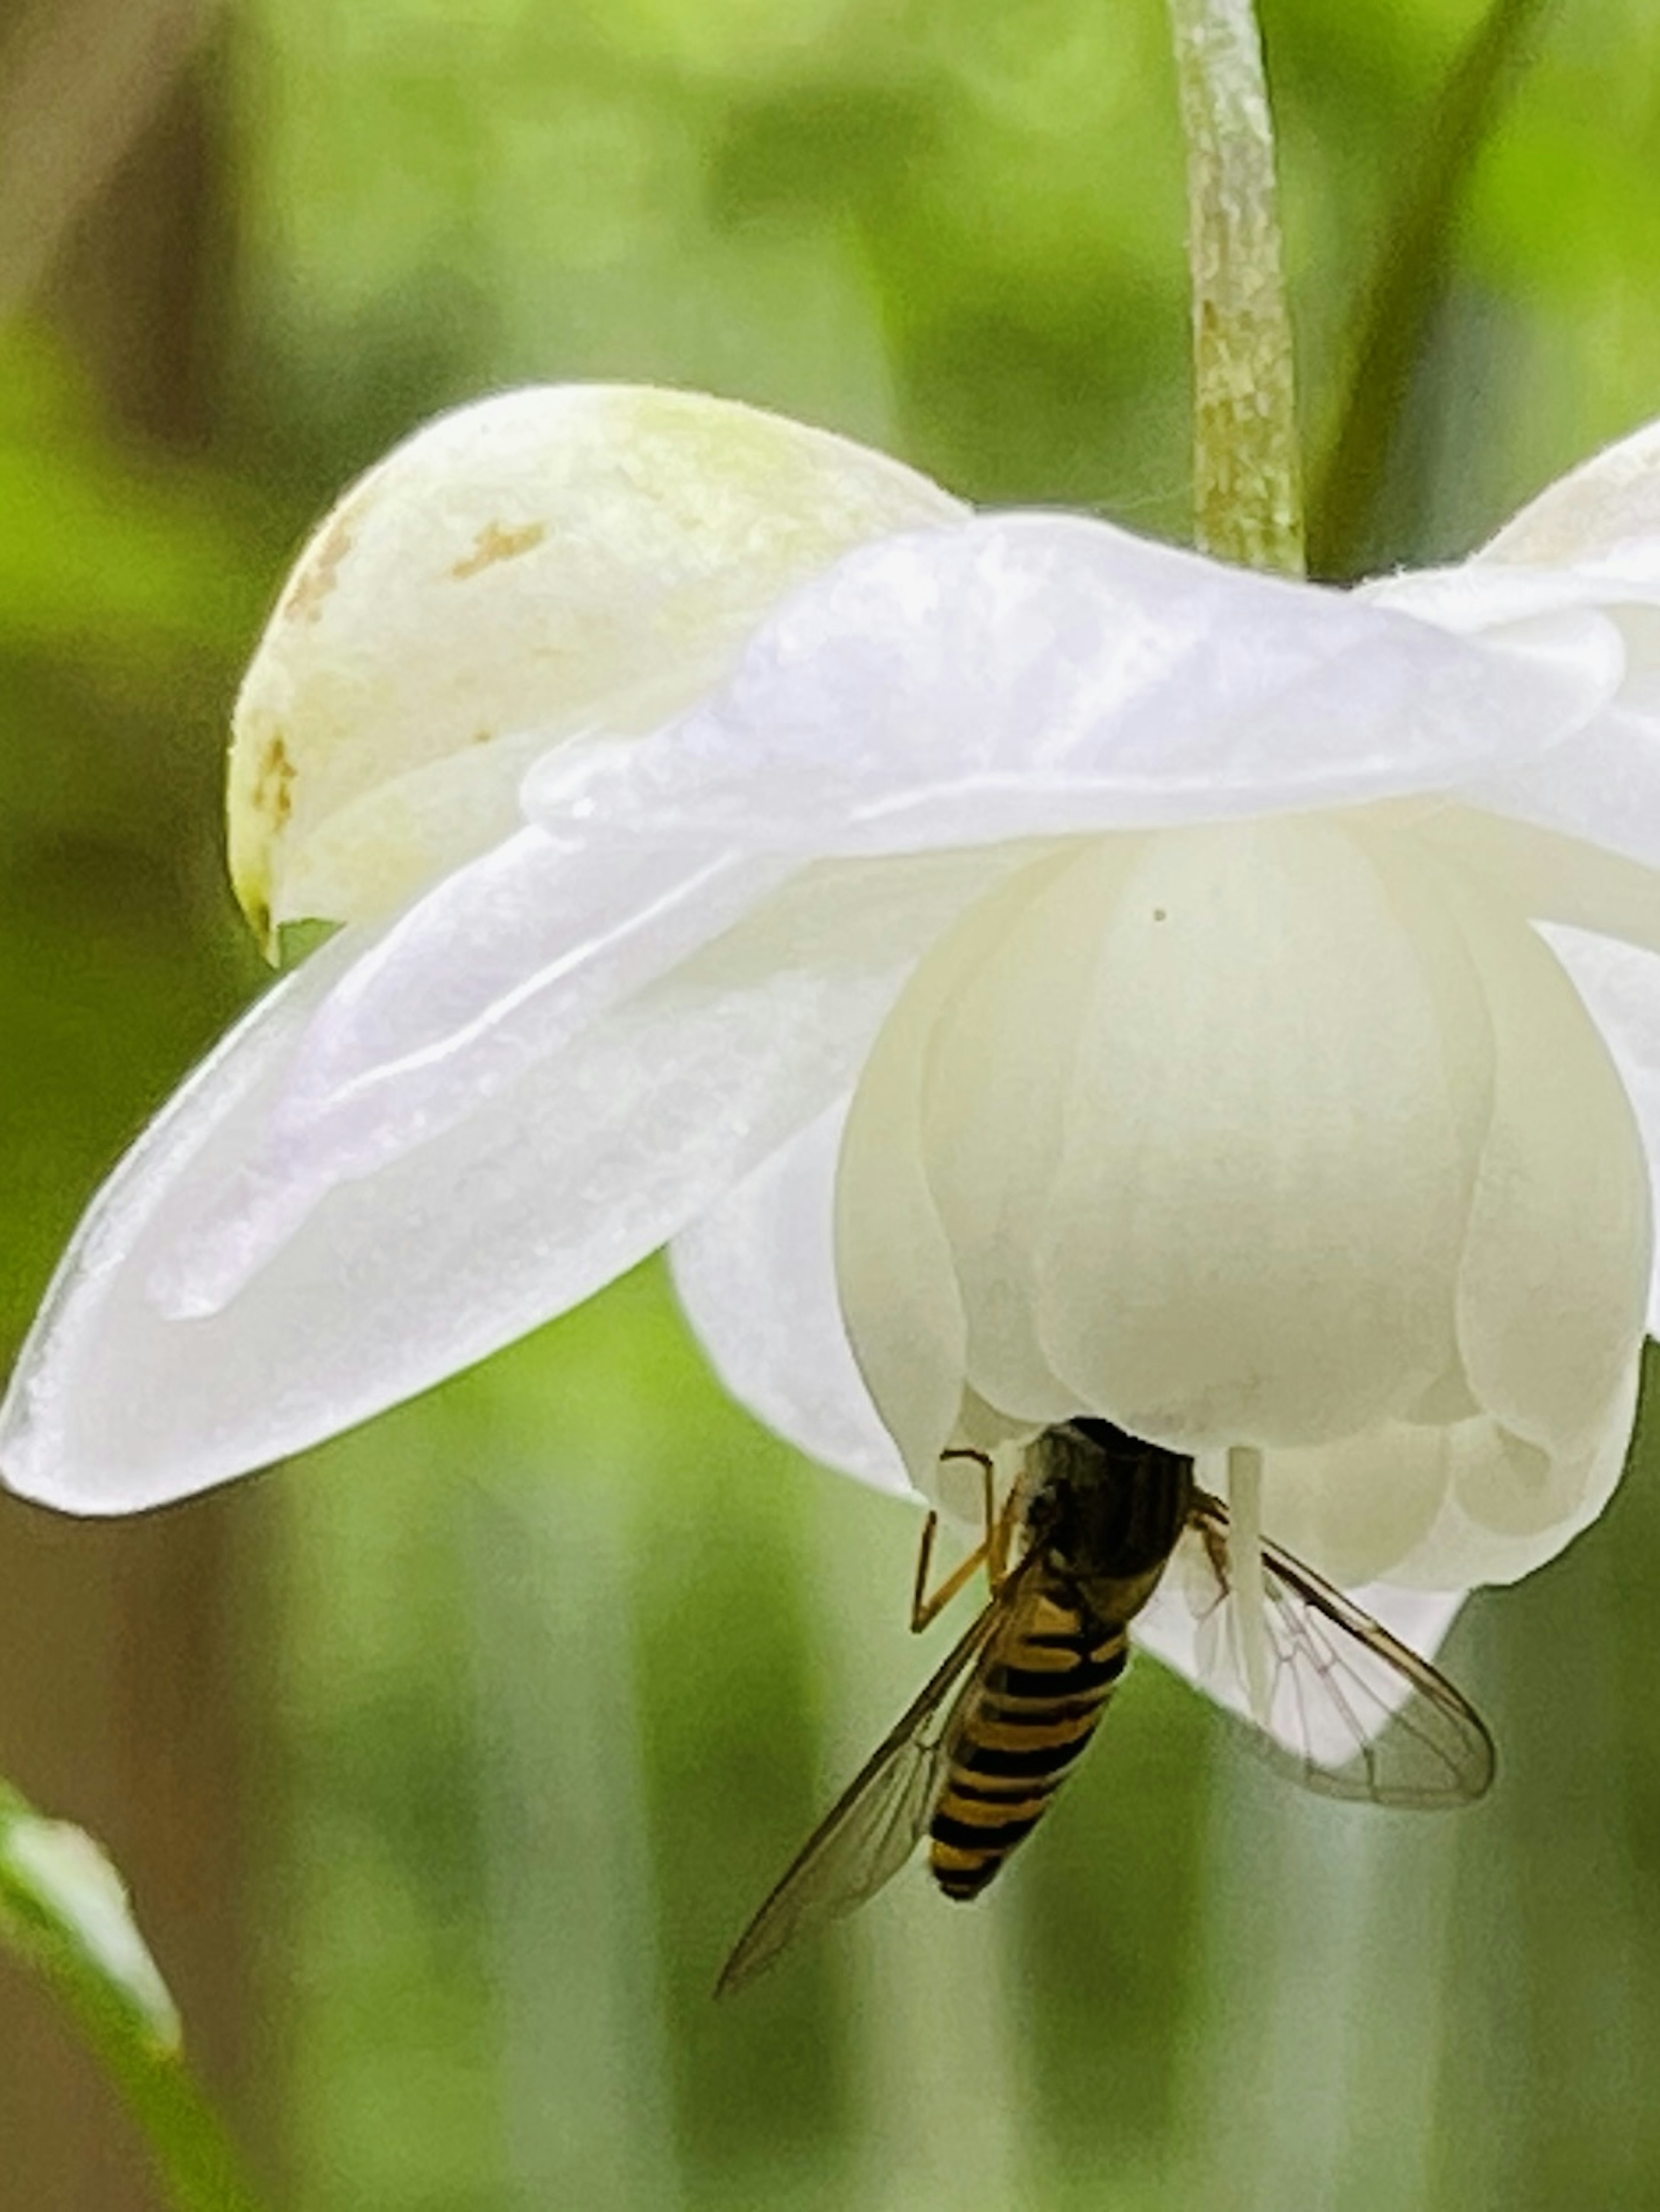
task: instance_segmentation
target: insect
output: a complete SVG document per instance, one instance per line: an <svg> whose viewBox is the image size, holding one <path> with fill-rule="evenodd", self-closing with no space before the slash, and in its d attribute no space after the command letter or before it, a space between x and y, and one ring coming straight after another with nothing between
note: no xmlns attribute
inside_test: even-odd
<svg viewBox="0 0 1660 2212"><path fill-rule="evenodd" d="M1208 1630L1231 1625L1229 1509L1196 1485L1192 1458L1138 1440L1104 1419L1079 1416L1037 1437L1001 1516L992 1513L988 1462L987 1540L931 1597L924 1597L934 1522L931 1518L918 1570L912 1625L924 1626L984 1560L993 1596L806 1843L742 1935L721 1973L716 1994L727 1994L757 1977L794 1941L868 1899L901 1869L926 1835L934 1881L952 1899L978 1895L1037 1824L1091 1737L1129 1656L1130 1626L1177 1560L1188 1583L1201 1652ZM1304 1786L1329 1796L1394 1807L1431 1809L1475 1801L1489 1788L1495 1762L1492 1741L1477 1713L1438 1672L1306 1567L1266 1541L1261 1545L1263 1663L1256 1699L1243 1686L1250 1670L1237 1662L1236 1715L1254 1748Z"/></svg>

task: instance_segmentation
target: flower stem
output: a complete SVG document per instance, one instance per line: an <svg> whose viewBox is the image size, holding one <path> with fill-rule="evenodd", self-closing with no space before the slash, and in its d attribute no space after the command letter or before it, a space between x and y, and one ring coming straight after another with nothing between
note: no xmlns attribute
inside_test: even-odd
<svg viewBox="0 0 1660 2212"><path fill-rule="evenodd" d="M1271 120L1253 0L1168 0L1187 152L1195 362L1195 538L1201 550L1244 566L1301 574L1304 562L1292 331L1283 281Z"/></svg>

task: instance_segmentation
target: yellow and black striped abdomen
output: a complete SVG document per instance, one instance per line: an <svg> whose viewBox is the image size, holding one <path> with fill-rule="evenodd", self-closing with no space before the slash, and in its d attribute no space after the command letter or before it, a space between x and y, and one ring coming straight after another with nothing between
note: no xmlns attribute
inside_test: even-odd
<svg viewBox="0 0 1660 2212"><path fill-rule="evenodd" d="M1049 1573L1040 1580L1031 1575L1008 1619L993 1637L961 1697L947 1776L930 1820L930 1868L947 1897L968 1900L983 1889L1039 1819L1092 1735L1128 1659L1127 1628L1098 1620L1069 1581Z"/></svg>

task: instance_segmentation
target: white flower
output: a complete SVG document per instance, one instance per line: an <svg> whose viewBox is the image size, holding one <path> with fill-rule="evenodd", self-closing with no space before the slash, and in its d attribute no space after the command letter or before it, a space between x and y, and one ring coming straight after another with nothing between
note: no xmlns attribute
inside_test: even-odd
<svg viewBox="0 0 1660 2212"><path fill-rule="evenodd" d="M0 1420L0 1463L19 1491L82 1512L145 1507L297 1450L480 1358L668 1243L690 1319L732 1389L809 1452L889 1487L933 1490L945 1445L1017 1437L1080 1409L1195 1455L1261 1447L1268 1528L1430 1640L1468 1586L1526 1573L1601 1511L1624 1458L1651 1290L1651 1158L1660 1128L1660 437L1646 431L1556 486L1469 565L1346 593L1238 573L1080 517L971 515L909 471L818 432L686 394L566 388L496 398L429 427L350 492L301 560L244 687L231 769L233 867L261 923L320 915L348 927L245 1020L158 1119L94 1202L51 1292Z"/></svg>

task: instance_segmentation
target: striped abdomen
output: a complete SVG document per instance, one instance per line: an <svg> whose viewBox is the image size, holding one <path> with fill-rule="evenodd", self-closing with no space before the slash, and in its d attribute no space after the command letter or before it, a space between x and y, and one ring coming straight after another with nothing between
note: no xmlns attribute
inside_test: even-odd
<svg viewBox="0 0 1660 2212"><path fill-rule="evenodd" d="M946 1780L930 1820L930 1870L946 1896L964 1900L978 1894L1037 1821L1091 1737L1127 1662L1128 1636L1124 1625L1104 1622L1089 1608L1071 1581L1052 1574L1031 1577L961 1695Z"/></svg>

